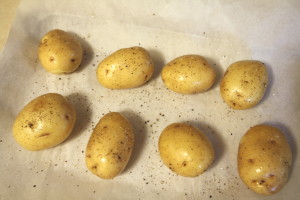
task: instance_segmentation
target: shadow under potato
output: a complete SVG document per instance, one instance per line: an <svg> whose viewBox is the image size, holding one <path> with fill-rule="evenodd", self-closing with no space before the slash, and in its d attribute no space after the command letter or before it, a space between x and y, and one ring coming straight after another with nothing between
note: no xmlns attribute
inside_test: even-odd
<svg viewBox="0 0 300 200"><path fill-rule="evenodd" d="M209 140L210 140L215 151L215 158L212 164L208 169L209 170L213 168L217 165L223 156L223 155L225 151L225 144L221 136L215 131L207 124L203 122L195 121L191 121L187 122L182 122L185 123L190 124L195 127L199 129L203 134L207 136Z"/></svg>
<svg viewBox="0 0 300 200"><path fill-rule="evenodd" d="M129 110L124 110L126 111L121 111L120 114L121 114L130 121L131 126L132 125L134 133L134 145L132 153L129 161L127 165L122 173L123 173L129 170L135 166L138 161L144 150L145 144L147 137L147 130L144 122L145 122L140 116L133 112Z"/></svg>
<svg viewBox="0 0 300 200"><path fill-rule="evenodd" d="M78 93L74 93L67 96L66 97L75 110L76 112L76 117L77 117L75 125L71 134L67 140L71 140L77 138L83 131L87 129L87 127L91 120L92 111L90 108L90 104L86 96L83 95Z"/></svg>
<svg viewBox="0 0 300 200"><path fill-rule="evenodd" d="M76 33L72 32L67 32L69 33L75 37L81 45L83 50L83 57L81 63L78 68L75 72L80 73L84 68L90 64L93 59L94 55L94 52L92 47L89 42L77 35Z"/></svg>
<svg viewBox="0 0 300 200"><path fill-rule="evenodd" d="M152 59L154 66L154 72L152 78L151 77L150 82L160 76L160 74L165 64L165 61L163 56L162 53L155 49L147 49L148 53L149 51L150 56Z"/></svg>
<svg viewBox="0 0 300 200"><path fill-rule="evenodd" d="M222 67L221 67L219 63L218 63L214 60L212 58L205 56L207 57L204 57L213 69L215 70L216 74L215 81L211 88L210 88L207 90L215 89L217 86L218 88L223 77L224 71Z"/></svg>

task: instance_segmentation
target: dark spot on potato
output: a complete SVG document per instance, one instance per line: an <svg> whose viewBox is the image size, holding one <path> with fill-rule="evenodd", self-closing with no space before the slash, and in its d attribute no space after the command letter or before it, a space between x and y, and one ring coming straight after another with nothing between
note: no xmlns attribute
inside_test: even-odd
<svg viewBox="0 0 300 200"><path fill-rule="evenodd" d="M146 81L148 77L147 74L144 79L144 81Z"/></svg>
<svg viewBox="0 0 300 200"><path fill-rule="evenodd" d="M102 127L105 129L108 127L106 126Z"/></svg>
<svg viewBox="0 0 300 200"><path fill-rule="evenodd" d="M69 120L69 115L65 115L65 119L68 120Z"/></svg>
<svg viewBox="0 0 300 200"><path fill-rule="evenodd" d="M91 155L89 154L85 156L88 158L91 158Z"/></svg>
<svg viewBox="0 0 300 200"><path fill-rule="evenodd" d="M95 169L96 170L97 169L97 165L95 165L91 167L93 168L91 169Z"/></svg>
<svg viewBox="0 0 300 200"><path fill-rule="evenodd" d="M110 71L106 69L105 71L106 75L107 77L107 75L109 72Z"/></svg>
<svg viewBox="0 0 300 200"><path fill-rule="evenodd" d="M34 126L34 124L30 122L28 123L28 127L32 129Z"/></svg>
<svg viewBox="0 0 300 200"><path fill-rule="evenodd" d="M263 178L261 181L260 179L259 185L261 185L265 183L265 180Z"/></svg>
<svg viewBox="0 0 300 200"><path fill-rule="evenodd" d="M183 161L182 164L183 167L186 167L187 166L187 162L185 161Z"/></svg>
<svg viewBox="0 0 300 200"><path fill-rule="evenodd" d="M49 59L50 62L54 62L54 57L51 56Z"/></svg>
<svg viewBox="0 0 300 200"><path fill-rule="evenodd" d="M275 177L275 175L273 174L269 174L269 176L267 176L271 179L274 179Z"/></svg>
<svg viewBox="0 0 300 200"><path fill-rule="evenodd" d="M254 159L248 159L249 164L250 163L254 163Z"/></svg>
<svg viewBox="0 0 300 200"><path fill-rule="evenodd" d="M271 139L270 142L272 144L276 144L276 141L273 139Z"/></svg>
<svg viewBox="0 0 300 200"><path fill-rule="evenodd" d="M174 168L173 165L170 163L168 164L169 170L170 168L173 172Z"/></svg>
<svg viewBox="0 0 300 200"><path fill-rule="evenodd" d="M69 60L72 62L75 62L75 59L73 58Z"/></svg>
<svg viewBox="0 0 300 200"><path fill-rule="evenodd" d="M243 94L242 96L239 92L236 92L238 98L243 98Z"/></svg>
<svg viewBox="0 0 300 200"><path fill-rule="evenodd" d="M123 140L122 142L121 140L120 144L124 144Z"/></svg>
<svg viewBox="0 0 300 200"><path fill-rule="evenodd" d="M38 136L39 137L45 137L50 135L50 133L43 133Z"/></svg>

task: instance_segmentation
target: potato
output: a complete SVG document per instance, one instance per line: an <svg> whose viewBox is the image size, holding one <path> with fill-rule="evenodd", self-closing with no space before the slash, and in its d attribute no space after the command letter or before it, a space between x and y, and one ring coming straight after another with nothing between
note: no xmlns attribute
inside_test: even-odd
<svg viewBox="0 0 300 200"><path fill-rule="evenodd" d="M62 95L54 93L49 93L38 97L34 99L25 106L20 112L16 118L13 127L13 135L15 139L20 145L26 149L34 151L49 148L57 145L64 141L70 134L74 126L76 119L76 113L73 107L69 103Z"/></svg>
<svg viewBox="0 0 300 200"><path fill-rule="evenodd" d="M170 168L173 171L179 175L189 177L195 177L203 173L213 163L214 157L214 150L211 143L207 137L199 130L191 125L183 123L173 123L165 128L161 134L159 138L159 144L158 142L160 156L164 164Z"/></svg>
<svg viewBox="0 0 300 200"><path fill-rule="evenodd" d="M101 84L105 87L111 89L121 89L134 88L140 86L146 82L150 79L154 71L154 65L150 56L148 52L144 48L140 47L133 47L121 49L113 53L109 56L105 58L102 62L100 62L98 66L96 75L99 82Z"/></svg>
<svg viewBox="0 0 300 200"><path fill-rule="evenodd" d="M167 88L178 93L185 94L191 94L200 93L205 91L212 87L215 81L216 75L214 68L210 66L208 62L201 56L197 55L185 55L180 57L176 58L164 66L161 75L163 81Z"/></svg>
<svg viewBox="0 0 300 200"><path fill-rule="evenodd" d="M224 100L231 108L236 109L247 109L253 107L259 103L264 95L266 88L268 84L268 77L267 70L265 66L262 62L250 60L244 60L246 61L241 61L231 64L226 71L223 78L221 82L220 89L221 95Z"/></svg>
<svg viewBox="0 0 300 200"><path fill-rule="evenodd" d="M279 191L285 184L287 182L292 161L292 156L291 149L285 137L278 129L271 126L263 125L258 125L251 128L241 139L238 150L238 172L243 182L252 190L257 193L267 195L271 195Z"/></svg>
<svg viewBox="0 0 300 200"><path fill-rule="evenodd" d="M129 121L119 113L115 112L111 112L102 117L96 126L89 140L86 148L86 152L85 159L87 167L92 173L104 179L111 179L115 177L121 173L127 164L130 158L134 144L134 134L133 129Z"/></svg>
<svg viewBox="0 0 300 200"><path fill-rule="evenodd" d="M79 66L82 60L83 52L81 45L72 35L64 31L56 29L49 32L43 36L39 45L38 52L38 56L41 63L44 68L49 72L55 74L65 74L70 73L76 70Z"/></svg>

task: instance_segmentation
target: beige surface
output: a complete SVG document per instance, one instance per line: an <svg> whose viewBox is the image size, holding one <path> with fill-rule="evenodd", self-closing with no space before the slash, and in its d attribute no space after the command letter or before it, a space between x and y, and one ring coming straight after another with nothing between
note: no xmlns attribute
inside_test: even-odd
<svg viewBox="0 0 300 200"><path fill-rule="evenodd" d="M0 191L0 199L43 200L61 199L66 200L98 199L121 200L162 200L169 199L192 200L196 199L223 200L278 200L282 199L299 200L300 170L299 148L300 144L300 89L299 69L300 57L300 1L249 0L209 1L154 0L150 1L132 0L128 1L94 0L22 0L19 7L5 47L0 54ZM237 154L240 139L249 128L258 124L267 124L275 126L284 132L291 144L294 158L290 178L282 191L270 197L261 196L249 190L239 177L237 169ZM66 141L56 147L37 152L25 151L13 138L11 129L16 115L30 100L48 92L54 92L66 96L74 106L78 115L74 130ZM104 180L89 172L85 163L86 146L93 129L101 117L110 111L119 112L131 122L135 131L135 144L131 158L124 172L112 180ZM176 122L188 122L194 125L210 138L215 149L216 158L212 166L206 172L195 178L182 177L173 173L162 163L158 150L158 141L161 131L168 125ZM267 93L260 104L248 110L232 110L222 100L219 86L222 75L231 63L247 59L254 59L264 62L267 66L270 77ZM105 57L118 49L132 46L141 46L148 50L155 64L155 72L150 81L138 88L123 90L109 90L99 84L96 75L97 66ZM160 75L162 66L174 58L186 54L198 54L204 56L218 72L216 84L207 92L194 95L181 95L166 89ZM51 29L60 29L76 34L83 45L84 53L82 64L75 72L68 75L57 75L49 73L40 65L37 52L40 38Z"/></svg>
<svg viewBox="0 0 300 200"><path fill-rule="evenodd" d="M20 0L0 0L0 23L0 51L2 50L5 45L10 29L12 23L15 15L16 9L18 5Z"/></svg>

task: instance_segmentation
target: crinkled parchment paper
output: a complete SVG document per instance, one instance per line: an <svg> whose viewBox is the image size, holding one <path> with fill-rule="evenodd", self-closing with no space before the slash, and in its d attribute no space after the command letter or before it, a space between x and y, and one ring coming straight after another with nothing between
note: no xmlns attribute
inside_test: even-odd
<svg viewBox="0 0 300 200"><path fill-rule="evenodd" d="M300 67L300 2L296 0L284 1L240 1L236 0L220 1L171 1L167 0L141 1L117 1L105 0L101 1L41 0L22 0L6 46L0 56L0 173L0 199L136 199L263 199L267 198L248 190L238 176L236 160L239 141L242 135L252 126L262 123L271 124L281 129L288 138L293 150L294 159L291 174L288 182L283 190L267 199L300 199L299 187L300 163L297 151L299 147L300 113ZM76 108L78 115L78 121L72 134L65 142L51 149L35 152L26 151L16 143L12 136L12 124L16 115L26 103L38 96L50 92L55 92L66 96ZM120 112L128 118L134 126L136 137L136 145L131 159L124 172L113 180L103 180L88 172L85 166L84 156L86 145L93 128L100 118L110 111ZM157 149L158 137L164 127L173 122L189 122L201 129L212 141L217 153L216 161L208 171L196 178L188 178L175 175L161 162ZM219 93L220 78L230 63L245 59L255 59L266 63L270 77L270 84L263 100L258 106L248 110L238 111L230 109L222 100ZM156 70L152 79L146 84L138 88L123 90L110 90L103 87L97 82L95 72L98 63L106 56L118 49L131 46L142 46L149 51L155 63ZM199 54L206 57L218 72L218 80L212 89L202 94L190 95L180 95L166 89L159 75L163 65L174 58L186 54ZM85 55L80 69L70 75L56 75L46 72L37 60L37 49L40 38L48 31L57 28L62 29L77 35L84 47Z"/></svg>

